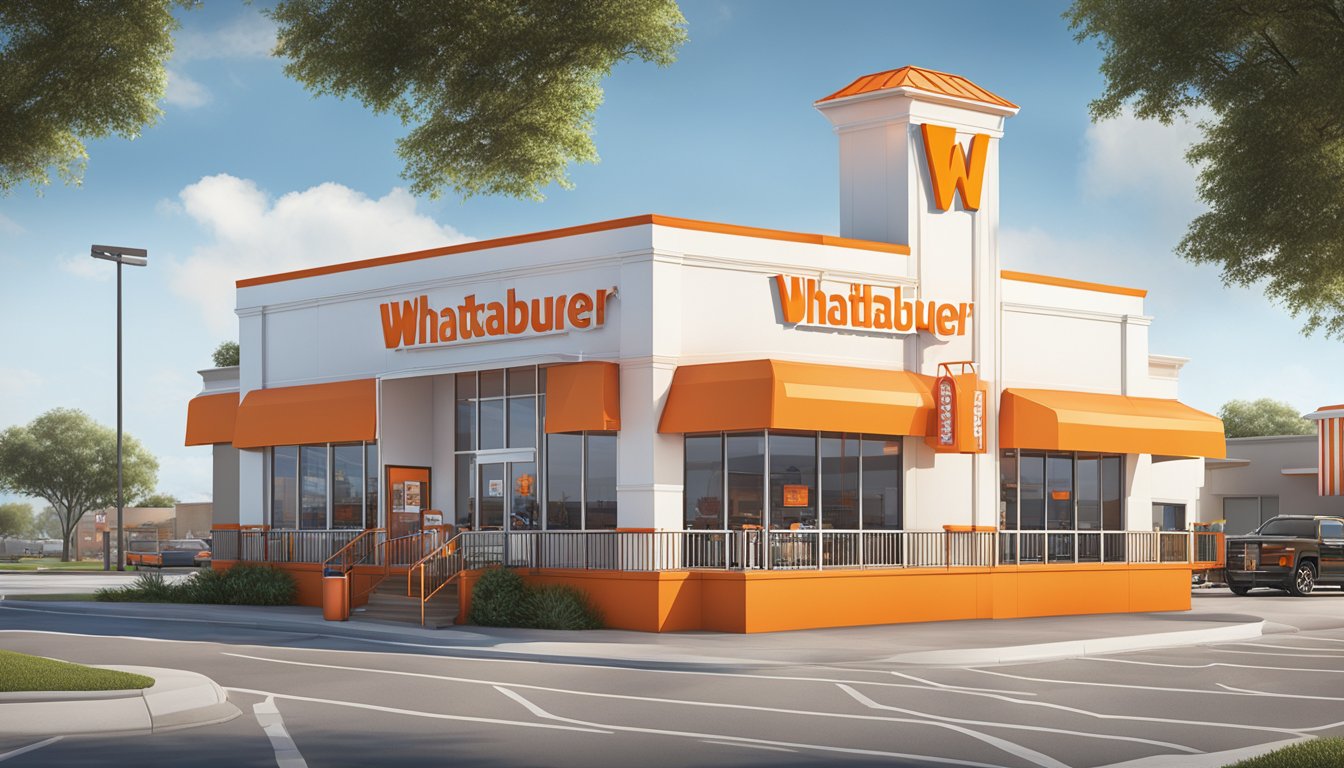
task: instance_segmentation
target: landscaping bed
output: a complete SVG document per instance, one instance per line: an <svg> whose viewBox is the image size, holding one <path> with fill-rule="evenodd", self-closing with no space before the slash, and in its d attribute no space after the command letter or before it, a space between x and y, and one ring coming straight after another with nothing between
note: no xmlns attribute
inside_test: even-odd
<svg viewBox="0 0 1344 768"><path fill-rule="evenodd" d="M1320 738L1288 746L1278 750L1232 764L1225 768L1337 768L1344 765L1344 738Z"/></svg>

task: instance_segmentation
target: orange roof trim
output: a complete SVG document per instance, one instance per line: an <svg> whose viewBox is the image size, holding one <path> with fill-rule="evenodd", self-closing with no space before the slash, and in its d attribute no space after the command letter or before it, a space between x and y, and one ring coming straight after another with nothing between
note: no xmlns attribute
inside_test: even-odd
<svg viewBox="0 0 1344 768"><path fill-rule="evenodd" d="M608 431L620 429L619 364L612 362L588 361L550 366L546 368L546 430L547 434L586 431Z"/></svg>
<svg viewBox="0 0 1344 768"><path fill-rule="evenodd" d="M237 448L257 448L270 446L370 441L376 439L377 417L377 382L373 379L255 390L248 393L239 407L233 442Z"/></svg>
<svg viewBox="0 0 1344 768"><path fill-rule="evenodd" d="M867 75L858 78L844 88L821 99L817 103L898 88L909 88L930 93L986 103L1018 110L1017 105L980 87L961 76L913 66L912 65Z"/></svg>
<svg viewBox="0 0 1344 768"><path fill-rule="evenodd" d="M910 246L819 234L803 233L671 217L654 214L636 216L570 227L491 239L426 250L367 259L238 280L235 287L241 288L431 258L575 236L651 224L674 228L781 241L848 248L904 255L910 255Z"/></svg>
<svg viewBox="0 0 1344 768"><path fill-rule="evenodd" d="M1057 390L1029 389L1008 389L1003 392L1000 411L1000 447L1005 448L1102 452L1225 459L1226 447L1223 425L1220 419L1174 400Z"/></svg>
<svg viewBox="0 0 1344 768"><path fill-rule="evenodd" d="M232 442L234 438L235 422L239 404L239 394L235 392L196 396L189 402L185 440L185 446L209 445Z"/></svg>
<svg viewBox="0 0 1344 768"><path fill-rule="evenodd" d="M1075 280L1051 276L1004 270L1000 272L1001 279L1063 287L1137 297L1141 298L1146 297L1149 292L1145 289L1135 288Z"/></svg>
<svg viewBox="0 0 1344 768"><path fill-rule="evenodd" d="M768 429L861 432L896 435L927 435L933 409L932 378L909 372L781 361L767 359L683 366L676 370L658 428L660 433L688 433Z"/></svg>

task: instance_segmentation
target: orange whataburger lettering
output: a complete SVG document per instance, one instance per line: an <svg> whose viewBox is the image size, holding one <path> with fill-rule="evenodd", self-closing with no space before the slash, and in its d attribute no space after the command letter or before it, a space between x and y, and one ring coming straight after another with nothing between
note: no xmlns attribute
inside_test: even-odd
<svg viewBox="0 0 1344 768"><path fill-rule="evenodd" d="M850 284L843 293L829 293L820 286L817 280L778 274L774 279L780 302L784 324L811 327L834 327L885 333L906 334L916 331L926 331L941 339L967 334L974 304L966 302L957 303L904 299L900 287L881 287L868 284Z"/></svg>
<svg viewBox="0 0 1344 768"><path fill-rule="evenodd" d="M921 129L935 203L939 210L946 211L952 209L955 190L960 191L964 209L973 211L979 209L989 138L985 133L972 135L969 158L956 136L956 130L951 127L923 123Z"/></svg>
<svg viewBox="0 0 1344 768"><path fill-rule="evenodd" d="M606 301L614 294L608 289L519 300L514 289L508 289L503 301L478 301L475 294L465 296L460 304L432 308L428 295L422 295L414 299L386 302L379 306L385 345L388 349L456 342L476 338L499 337L539 334L566 330L566 322L574 329L583 330L605 326Z"/></svg>

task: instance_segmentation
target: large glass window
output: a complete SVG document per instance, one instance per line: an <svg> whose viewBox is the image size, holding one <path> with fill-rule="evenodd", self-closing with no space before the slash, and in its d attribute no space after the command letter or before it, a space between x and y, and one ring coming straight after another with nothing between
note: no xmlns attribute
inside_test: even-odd
<svg viewBox="0 0 1344 768"><path fill-rule="evenodd" d="M859 529L859 440L856 435L829 433L823 433L820 438L821 454L821 524L823 528Z"/></svg>
<svg viewBox="0 0 1344 768"><path fill-rule="evenodd" d="M745 527L761 528L763 524L763 498L765 482L765 457L766 439L763 433L750 434L729 434L725 440L728 504L728 524L730 529L741 529Z"/></svg>
<svg viewBox="0 0 1344 768"><path fill-rule="evenodd" d="M471 451L476 449L475 440L477 416L476 407L477 384L475 372L457 374L455 378L455 448L459 451Z"/></svg>
<svg viewBox="0 0 1344 768"><path fill-rule="evenodd" d="M770 454L770 493L771 505L770 526L775 529L806 528L817 528L817 479L816 475L817 453L817 438L815 434L797 435L770 433L768 443Z"/></svg>
<svg viewBox="0 0 1344 768"><path fill-rule="evenodd" d="M474 528L475 524L476 500L474 481L476 466L476 458L474 453L456 455L455 476L455 525L460 528Z"/></svg>
<svg viewBox="0 0 1344 768"><path fill-rule="evenodd" d="M611 432L601 433L587 433L587 450L585 472L585 528L590 529L615 529L617 525L617 435Z"/></svg>
<svg viewBox="0 0 1344 768"><path fill-rule="evenodd" d="M903 463L900 438L865 436L862 440L862 528L867 529L903 529L902 480Z"/></svg>
<svg viewBox="0 0 1344 768"><path fill-rule="evenodd" d="M298 492L298 458L299 450L297 446L278 446L272 449L271 527L279 529L293 529L297 527Z"/></svg>
<svg viewBox="0 0 1344 768"><path fill-rule="evenodd" d="M1123 455L1084 453L1052 453L1006 450L1000 456L1001 505L1000 526L1002 530L1046 530L1115 531L1124 530Z"/></svg>
<svg viewBox="0 0 1344 768"><path fill-rule="evenodd" d="M737 529L767 526L773 529L822 528L841 530L902 529L902 443L899 437L830 433L733 433L685 436L685 473L684 526L689 529L702 528ZM720 499L721 488L726 488L726 499Z"/></svg>
<svg viewBox="0 0 1344 768"><path fill-rule="evenodd" d="M576 530L582 528L582 484L583 434L562 433L547 435L547 481L546 528L558 530Z"/></svg>
<svg viewBox="0 0 1344 768"><path fill-rule="evenodd" d="M380 469L377 444L365 444L365 489L364 510L365 528L378 528L379 508Z"/></svg>
<svg viewBox="0 0 1344 768"><path fill-rule="evenodd" d="M1153 515L1153 524L1154 530L1169 531L1180 531L1185 530L1185 504L1155 503L1152 505Z"/></svg>
<svg viewBox="0 0 1344 768"><path fill-rule="evenodd" d="M326 529L328 525L328 512L327 508L328 448L324 446L302 446L300 450L300 494L299 527L303 529Z"/></svg>
<svg viewBox="0 0 1344 768"><path fill-rule="evenodd" d="M364 449L362 445L337 445L332 447L331 514L331 528L352 529L364 528Z"/></svg>
<svg viewBox="0 0 1344 768"><path fill-rule="evenodd" d="M723 439L721 435L706 435L702 436L687 436L684 441L685 453L684 528L689 529L713 529L722 530L725 526L723 497L724 491L723 460Z"/></svg>

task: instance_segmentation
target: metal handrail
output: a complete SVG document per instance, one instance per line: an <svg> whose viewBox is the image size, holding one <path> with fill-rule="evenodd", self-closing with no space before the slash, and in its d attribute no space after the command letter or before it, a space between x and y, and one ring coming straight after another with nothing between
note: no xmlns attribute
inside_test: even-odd
<svg viewBox="0 0 1344 768"><path fill-rule="evenodd" d="M425 623L426 606L429 600L461 574L462 570L462 555L459 541L464 534L459 533L415 563L408 571L408 597L411 583L410 574L418 570L419 574L421 626ZM442 559L446 564L442 581L435 586L431 581L429 593L426 592L426 573L429 567Z"/></svg>
<svg viewBox="0 0 1344 768"><path fill-rule="evenodd" d="M375 537L386 532L384 528L371 528L364 531L323 562L324 569L334 567L333 562L339 561L342 574L348 574L354 566L367 559L371 553L376 554L377 548L376 542L372 548L368 547L366 537ZM357 547L361 547L365 550L357 559L352 559L350 553Z"/></svg>

